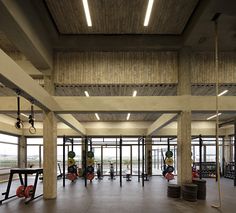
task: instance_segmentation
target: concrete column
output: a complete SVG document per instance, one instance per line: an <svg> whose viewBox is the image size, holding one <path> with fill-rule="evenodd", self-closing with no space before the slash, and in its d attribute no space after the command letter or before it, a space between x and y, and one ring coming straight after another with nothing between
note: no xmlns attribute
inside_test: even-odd
<svg viewBox="0 0 236 213"><path fill-rule="evenodd" d="M57 121L55 115L55 113L51 111L44 111L43 116L43 147L44 145L43 151L44 154L43 167L44 172L43 177L44 177L43 184L43 190L44 198L47 199L52 199L56 198L57 194ZM49 77L51 76L46 76L44 77L45 89L51 94L55 93L54 92L54 87L53 80Z"/></svg>
<svg viewBox="0 0 236 213"><path fill-rule="evenodd" d="M27 157L26 146L27 146L26 141L26 137L23 135L22 134L19 138L19 142L18 157L19 155L18 160L18 167L21 168L25 168L26 166Z"/></svg>
<svg viewBox="0 0 236 213"><path fill-rule="evenodd" d="M146 172L148 175L152 175L152 138L149 136L147 136L145 141L146 143L145 151L146 165Z"/></svg>
<svg viewBox="0 0 236 213"><path fill-rule="evenodd" d="M191 157L191 111L183 111L179 114L178 118L177 137L177 155L178 179L178 183L180 184L192 182L192 178ZM190 63L191 55L191 49L187 48L183 48L179 53L179 57L178 78L178 86L177 91L178 95L191 95L191 67Z"/></svg>

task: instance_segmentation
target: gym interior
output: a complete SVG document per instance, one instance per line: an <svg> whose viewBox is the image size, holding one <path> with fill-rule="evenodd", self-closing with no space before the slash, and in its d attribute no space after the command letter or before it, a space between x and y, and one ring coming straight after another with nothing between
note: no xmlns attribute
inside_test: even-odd
<svg viewBox="0 0 236 213"><path fill-rule="evenodd" d="M1 0L0 5L0 197L0 212L82 212L164 212L234 212L236 191L236 67L236 2L232 0L225 1L215 0L76 0Z"/></svg>

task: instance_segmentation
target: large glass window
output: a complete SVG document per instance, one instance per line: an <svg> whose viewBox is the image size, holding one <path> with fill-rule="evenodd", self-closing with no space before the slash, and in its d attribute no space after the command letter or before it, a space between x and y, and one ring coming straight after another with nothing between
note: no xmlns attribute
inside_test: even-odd
<svg viewBox="0 0 236 213"><path fill-rule="evenodd" d="M14 167L18 167L18 137L4 134L0 134L0 168L1 170L6 169L8 169Z"/></svg>
<svg viewBox="0 0 236 213"><path fill-rule="evenodd" d="M42 167L43 163L43 138L27 138L27 167L33 167L37 168Z"/></svg>

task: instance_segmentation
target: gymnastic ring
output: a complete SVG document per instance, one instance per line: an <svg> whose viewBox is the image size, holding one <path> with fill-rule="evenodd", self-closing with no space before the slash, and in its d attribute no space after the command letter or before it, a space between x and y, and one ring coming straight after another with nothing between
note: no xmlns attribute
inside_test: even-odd
<svg viewBox="0 0 236 213"><path fill-rule="evenodd" d="M36 134L36 128L32 126L29 128L30 135L31 134Z"/></svg>

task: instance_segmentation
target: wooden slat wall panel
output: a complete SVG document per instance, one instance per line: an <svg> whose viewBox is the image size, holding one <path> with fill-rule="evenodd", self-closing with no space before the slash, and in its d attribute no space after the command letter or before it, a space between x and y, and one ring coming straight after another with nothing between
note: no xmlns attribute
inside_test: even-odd
<svg viewBox="0 0 236 213"><path fill-rule="evenodd" d="M107 85L57 85L55 89L55 94L58 96L85 96L84 91L88 92L90 96L132 96L134 90L136 90L138 96L173 96L177 94L177 85L175 84L169 84L155 85L149 84L145 85L141 85L113 84L114 85L109 84Z"/></svg>
<svg viewBox="0 0 236 213"><path fill-rule="evenodd" d="M177 52L59 52L55 54L55 83L58 84L129 84L152 83L158 84L159 83L177 83L177 70L178 66L177 59Z"/></svg>
<svg viewBox="0 0 236 213"><path fill-rule="evenodd" d="M191 63L191 79L192 83L215 83L216 81L215 69L214 60L214 53L208 52L197 52L193 54L193 55ZM219 82L222 83L235 83L236 81L236 52L221 52L219 55Z"/></svg>

